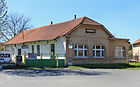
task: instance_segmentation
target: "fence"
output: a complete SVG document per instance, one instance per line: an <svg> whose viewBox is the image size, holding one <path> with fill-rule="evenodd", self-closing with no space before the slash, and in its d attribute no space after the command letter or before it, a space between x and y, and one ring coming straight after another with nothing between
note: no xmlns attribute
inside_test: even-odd
<svg viewBox="0 0 140 87"><path fill-rule="evenodd" d="M26 65L32 67L56 67L57 60L55 59L26 59ZM58 67L64 67L65 65L65 59L58 59Z"/></svg>

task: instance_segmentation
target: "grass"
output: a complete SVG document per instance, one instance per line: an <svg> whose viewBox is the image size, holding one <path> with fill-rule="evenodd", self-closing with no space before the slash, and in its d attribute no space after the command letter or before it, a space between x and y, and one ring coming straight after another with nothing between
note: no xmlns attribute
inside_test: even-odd
<svg viewBox="0 0 140 87"><path fill-rule="evenodd" d="M140 62L136 62L136 64L134 61L133 63L129 63L130 66L134 66L132 67L126 68L126 70L140 70Z"/></svg>
<svg viewBox="0 0 140 87"><path fill-rule="evenodd" d="M81 69L119 69L132 70L140 70L140 62L135 63L123 64L89 64L79 65L75 66L77 65L73 66L68 66L68 68Z"/></svg>

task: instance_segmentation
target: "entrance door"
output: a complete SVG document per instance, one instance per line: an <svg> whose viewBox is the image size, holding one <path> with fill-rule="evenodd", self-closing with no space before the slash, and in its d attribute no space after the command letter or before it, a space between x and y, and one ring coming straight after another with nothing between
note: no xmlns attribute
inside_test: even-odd
<svg viewBox="0 0 140 87"><path fill-rule="evenodd" d="M21 63L22 62L21 49L18 49L18 56L16 56L17 63Z"/></svg>
<svg viewBox="0 0 140 87"><path fill-rule="evenodd" d="M68 65L72 65L72 58L68 58Z"/></svg>

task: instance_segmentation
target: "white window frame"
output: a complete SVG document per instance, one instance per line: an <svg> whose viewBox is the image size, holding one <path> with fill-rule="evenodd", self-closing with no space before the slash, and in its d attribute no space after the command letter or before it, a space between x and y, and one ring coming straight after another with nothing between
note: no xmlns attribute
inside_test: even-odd
<svg viewBox="0 0 140 87"><path fill-rule="evenodd" d="M115 53L115 58L125 58L125 56L123 56L123 54L125 51L122 46L116 46ZM121 56L117 56L117 52L121 52ZM121 47L120 51L119 49L118 51L117 47Z"/></svg>
<svg viewBox="0 0 140 87"><path fill-rule="evenodd" d="M105 49L102 49L103 46L100 46L100 49L96 49L96 46L98 46L98 45L94 45L94 49L93 50L95 54L94 54L93 58L105 58ZM100 51L100 56L96 56L96 51ZM104 56L102 56L102 50L104 52Z"/></svg>
<svg viewBox="0 0 140 87"><path fill-rule="evenodd" d="M75 57L76 58L88 58L88 48L85 48L85 45L81 45L84 47L83 48L79 48L79 45L76 45L76 48L73 49L77 51L77 53ZM79 56L78 53L79 50L82 50L83 52L83 56ZM87 50L87 56L85 56L85 50ZM74 50L74 52L75 52L75 51Z"/></svg>

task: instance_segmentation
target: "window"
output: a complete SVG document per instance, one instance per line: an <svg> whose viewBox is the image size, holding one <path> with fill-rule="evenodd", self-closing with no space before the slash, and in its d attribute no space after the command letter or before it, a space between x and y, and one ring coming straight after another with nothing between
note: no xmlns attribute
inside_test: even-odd
<svg viewBox="0 0 140 87"><path fill-rule="evenodd" d="M117 46L115 50L115 57L122 58L120 57L125 57L125 48L120 46Z"/></svg>
<svg viewBox="0 0 140 87"><path fill-rule="evenodd" d="M55 44L51 44L51 58L55 58Z"/></svg>
<svg viewBox="0 0 140 87"><path fill-rule="evenodd" d="M104 53L105 51L104 46L95 46L97 45L93 46L93 57L96 58L104 58Z"/></svg>
<svg viewBox="0 0 140 87"><path fill-rule="evenodd" d="M32 53L34 53L34 45L32 45Z"/></svg>
<svg viewBox="0 0 140 87"><path fill-rule="evenodd" d="M37 45L37 56L40 56L40 45Z"/></svg>
<svg viewBox="0 0 140 87"><path fill-rule="evenodd" d="M75 48L75 57L78 58L87 58L88 56L87 46L85 45L76 45Z"/></svg>
<svg viewBox="0 0 140 87"><path fill-rule="evenodd" d="M85 32L88 33L95 33L96 32L95 29L85 29Z"/></svg>
<svg viewBox="0 0 140 87"><path fill-rule="evenodd" d="M21 55L21 49L18 49L18 55Z"/></svg>

